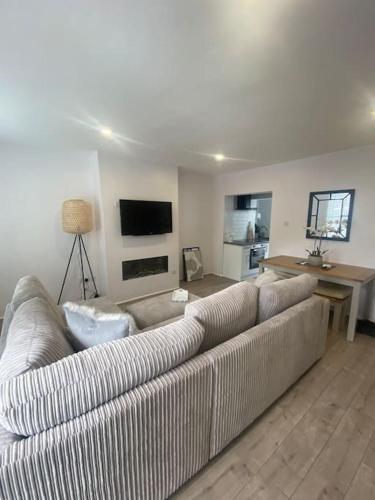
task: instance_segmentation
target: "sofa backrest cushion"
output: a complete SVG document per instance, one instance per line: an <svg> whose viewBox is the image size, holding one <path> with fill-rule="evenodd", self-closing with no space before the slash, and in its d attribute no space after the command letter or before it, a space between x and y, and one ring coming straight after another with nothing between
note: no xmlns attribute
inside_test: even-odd
<svg viewBox="0 0 375 500"><path fill-rule="evenodd" d="M259 288L268 284L270 284L280 280L281 279L275 271L271 270L268 270L263 273L259 274L254 281L254 285L255 285Z"/></svg>
<svg viewBox="0 0 375 500"><path fill-rule="evenodd" d="M19 306L15 313L8 332L7 339L4 351L0 361L0 383L29 371L33 370L49 365L74 352L66 338L64 329L59 322L54 314L51 310L49 305L44 299L36 297L25 302Z"/></svg>
<svg viewBox="0 0 375 500"><path fill-rule="evenodd" d="M56 363L9 380L0 385L0 424L9 430L21 435L33 435L61 423L73 419L182 363L196 354L204 336L204 329L194 318L182 320L156 330L92 347L61 360Z"/></svg>
<svg viewBox="0 0 375 500"><path fill-rule="evenodd" d="M33 298L38 297L44 299L49 305L51 310L56 316L61 325L65 327L64 315L40 281L34 276L24 276L17 283L11 302L13 308L13 312L15 312L21 304Z"/></svg>
<svg viewBox="0 0 375 500"><path fill-rule="evenodd" d="M255 324L257 313L257 306L258 288L254 285L247 282L241 282L212 295L193 302L187 305L185 309L185 318L194 317L204 326L205 333L200 352L206 351L246 330Z"/></svg>
<svg viewBox="0 0 375 500"><path fill-rule="evenodd" d="M304 274L288 279L277 281L273 283L262 286L259 289L258 314L258 324L280 313L290 307L310 297L317 285L318 280L309 274Z"/></svg>
<svg viewBox="0 0 375 500"><path fill-rule="evenodd" d="M0 457L7 447L18 441L22 439L22 437L13 433L10 432L0 425Z"/></svg>
<svg viewBox="0 0 375 500"><path fill-rule="evenodd" d="M9 328L13 318L13 308L11 304L8 304L6 307L3 319L1 332L0 337L0 359L5 348L7 336L8 334Z"/></svg>

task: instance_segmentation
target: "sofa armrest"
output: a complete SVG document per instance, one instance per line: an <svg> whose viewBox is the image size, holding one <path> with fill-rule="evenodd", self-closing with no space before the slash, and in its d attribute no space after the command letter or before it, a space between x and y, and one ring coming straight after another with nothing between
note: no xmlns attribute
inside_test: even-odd
<svg viewBox="0 0 375 500"><path fill-rule="evenodd" d="M7 430L23 436L31 436L79 416L141 384L175 367L195 355L204 337L203 327L193 318L181 320L148 333L144 333L96 346L62 359L57 362L39 369L33 370L0 384L0 422Z"/></svg>
<svg viewBox="0 0 375 500"><path fill-rule="evenodd" d="M213 393L213 418L211 432L211 458L218 453L294 383L308 368L323 355L328 326L329 302L316 296L312 297L294 306L207 352L207 356L212 361L214 382Z"/></svg>
<svg viewBox="0 0 375 500"><path fill-rule="evenodd" d="M0 458L0 499L69 498L81 500L89 498L137 499L144 498L161 499L167 497L208 462L211 414L212 386L212 369L208 360L202 355L186 362L173 370L106 403L77 418L9 446Z"/></svg>

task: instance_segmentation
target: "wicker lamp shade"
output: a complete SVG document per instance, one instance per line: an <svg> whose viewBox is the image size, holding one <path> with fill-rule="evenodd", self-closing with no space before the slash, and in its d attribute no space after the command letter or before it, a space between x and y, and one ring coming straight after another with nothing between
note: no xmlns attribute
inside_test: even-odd
<svg viewBox="0 0 375 500"><path fill-rule="evenodd" d="M86 234L92 230L92 214L91 207L89 203L83 200L77 199L73 199L64 201L63 206L63 230L68 233L79 235Z"/></svg>

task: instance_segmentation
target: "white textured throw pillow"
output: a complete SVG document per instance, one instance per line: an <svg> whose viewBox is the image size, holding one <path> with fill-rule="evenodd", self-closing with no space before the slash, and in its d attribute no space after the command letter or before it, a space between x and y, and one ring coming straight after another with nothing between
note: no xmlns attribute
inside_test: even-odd
<svg viewBox="0 0 375 500"><path fill-rule="evenodd" d="M281 277L272 270L268 270L263 273L259 274L255 280L254 283L258 288L267 284L273 283L282 279Z"/></svg>
<svg viewBox="0 0 375 500"><path fill-rule="evenodd" d="M133 317L127 313L104 313L96 310L95 308L71 302L67 302L63 306L67 323L71 334L71 344L78 350L82 350L93 346L136 334L138 330Z"/></svg>

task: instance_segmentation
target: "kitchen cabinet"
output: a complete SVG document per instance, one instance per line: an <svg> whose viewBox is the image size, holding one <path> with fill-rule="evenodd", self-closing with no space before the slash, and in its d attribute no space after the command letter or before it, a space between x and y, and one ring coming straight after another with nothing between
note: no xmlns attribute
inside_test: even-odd
<svg viewBox="0 0 375 500"><path fill-rule="evenodd" d="M229 244L224 244L223 261L223 276L230 278L237 281L241 281L242 277L243 253L245 247Z"/></svg>
<svg viewBox="0 0 375 500"><path fill-rule="evenodd" d="M239 281L244 280L252 276L256 276L258 273L258 259L268 258L268 243L262 242L250 243L247 245L232 243L224 243L223 256L223 276Z"/></svg>
<svg viewBox="0 0 375 500"><path fill-rule="evenodd" d="M253 199L251 195L238 195L236 201L236 209L239 210L249 210L254 209L254 211L257 207L257 200Z"/></svg>

